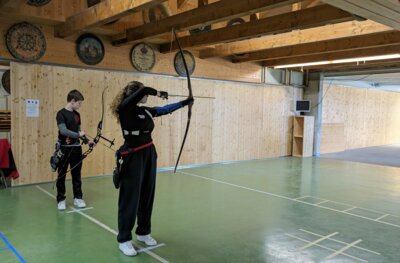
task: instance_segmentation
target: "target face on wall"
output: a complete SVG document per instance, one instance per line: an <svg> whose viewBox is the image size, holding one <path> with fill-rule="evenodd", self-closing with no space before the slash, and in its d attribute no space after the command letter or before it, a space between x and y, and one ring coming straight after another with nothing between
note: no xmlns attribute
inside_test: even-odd
<svg viewBox="0 0 400 263"><path fill-rule="evenodd" d="M211 30L212 29L212 25L208 25L201 27L189 30L189 31L191 35L196 34L207 32Z"/></svg>
<svg viewBox="0 0 400 263"><path fill-rule="evenodd" d="M26 22L22 22L14 25L10 27L6 34L6 45L9 51L14 57L23 61L30 62L36 61L40 59L44 54L46 49L46 42L45 38L43 34L39 28L31 24Z"/></svg>
<svg viewBox="0 0 400 263"><path fill-rule="evenodd" d="M245 21L241 18L234 18L236 19L232 19L228 21L227 26L227 27L241 24L245 23Z"/></svg>
<svg viewBox="0 0 400 263"><path fill-rule="evenodd" d="M182 58L181 52L177 52L174 59L174 66L177 73L181 76L186 77L186 72L184 64ZM185 50L183 50L184 57L189 71L189 76L190 74L191 76L195 69L195 59L193 55L189 51Z"/></svg>
<svg viewBox="0 0 400 263"><path fill-rule="evenodd" d="M79 37L77 41L76 50L78 56L82 62L88 65L94 65L100 63L104 57L105 52L103 44L100 39L95 36L91 34L84 34Z"/></svg>
<svg viewBox="0 0 400 263"><path fill-rule="evenodd" d="M28 0L25 2L29 5L36 6L42 6L47 4L52 0Z"/></svg>
<svg viewBox="0 0 400 263"><path fill-rule="evenodd" d="M148 71L152 69L154 67L155 63L155 53L152 47L149 45L145 43L139 43L132 48L131 55L131 60L133 65L137 70L142 71Z"/></svg>
<svg viewBox="0 0 400 263"><path fill-rule="evenodd" d="M171 16L171 12L169 9L169 8L168 4L164 3L161 3L161 4L154 6L150 7L149 9L143 10L142 14L143 20L145 24L161 20L162 19Z"/></svg>
<svg viewBox="0 0 400 263"><path fill-rule="evenodd" d="M10 70L8 70L3 73L1 81L2 83L3 88L5 89L8 94L10 94Z"/></svg>
<svg viewBox="0 0 400 263"><path fill-rule="evenodd" d="M91 7L101 2L101 0L87 0L87 3L88 7Z"/></svg>

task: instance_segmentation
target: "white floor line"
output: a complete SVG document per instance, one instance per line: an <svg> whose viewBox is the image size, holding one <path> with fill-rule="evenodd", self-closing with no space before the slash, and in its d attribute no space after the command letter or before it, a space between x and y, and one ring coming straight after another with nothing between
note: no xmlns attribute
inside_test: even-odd
<svg viewBox="0 0 400 263"><path fill-rule="evenodd" d="M326 201L323 201L315 204L318 205L329 202L331 201L328 200L324 200Z"/></svg>
<svg viewBox="0 0 400 263"><path fill-rule="evenodd" d="M77 211L83 211L94 209L92 208L94 207L88 207L86 208L82 208ZM72 213L77 212L73 210L70 211L65 212L68 213Z"/></svg>
<svg viewBox="0 0 400 263"><path fill-rule="evenodd" d="M140 253L152 250L156 248L158 248L166 245L164 244L166 243L162 243L154 246L138 249L140 250L137 250L138 253Z"/></svg>
<svg viewBox="0 0 400 263"><path fill-rule="evenodd" d="M300 248L300 250L303 250L316 244L319 243L324 240L328 239L333 236L339 233L337 232L333 232L335 233L332 233L326 236L324 236L315 241L311 242L308 244Z"/></svg>
<svg viewBox="0 0 400 263"><path fill-rule="evenodd" d="M390 215L388 214L386 214L382 216L375 219L377 221L382 219Z"/></svg>
<svg viewBox="0 0 400 263"><path fill-rule="evenodd" d="M250 188L218 180L202 176L201 176L191 173L180 171L176 171L179 173L199 178L205 180L207 180L212 181L242 189L248 190L259 193L279 198L296 202L308 205L313 206L332 211L352 216L360 218L374 222L398 228L400 228L400 225L398 225L382 221L375 221L374 219L355 214L350 213L342 210L338 210L333 208L322 206L315 204L299 200L298 200L288 197L268 192Z"/></svg>
<svg viewBox="0 0 400 263"><path fill-rule="evenodd" d="M385 214L384 212L371 209L359 207L357 208L365 210L372 212L378 213L381 214ZM329 200L329 201L333 203L341 204L351 207L354 206L346 203L340 202ZM395 215L391 214L387 214L394 217L400 218L400 216Z"/></svg>
<svg viewBox="0 0 400 263"><path fill-rule="evenodd" d="M342 253L340 254L348 257L359 261L368 263L368 261L362 259L348 254L346 253ZM290 234L285 233L287 234L284 235L286 235L293 238L300 240L304 242L309 243L310 241L304 239ZM314 246L317 246L333 252L335 252L337 251L328 247L326 247L322 245L317 244Z"/></svg>
<svg viewBox="0 0 400 263"><path fill-rule="evenodd" d="M119 234L116 231L103 223L92 217L84 213L79 210L74 208L75 207L70 207L71 210L73 210L84 217L101 227L111 233L115 235ZM167 260L150 251L144 251L144 253L145 253L159 261L163 263L170 263ZM56 199L56 197L49 192L47 191L43 188L39 186L36 186L39 190L46 194L54 199ZM140 247L138 248L143 249L145 248L141 246L136 244L135 243L135 247Z"/></svg>
<svg viewBox="0 0 400 263"><path fill-rule="evenodd" d="M337 251L326 257L325 260L331 259L332 258L339 254L341 254L346 250L359 243L363 241L360 239L358 240L353 242L344 247Z"/></svg>
<svg viewBox="0 0 400 263"><path fill-rule="evenodd" d="M358 207L353 206L353 207L343 210L340 211L347 212L356 208Z"/></svg>
<svg viewBox="0 0 400 263"><path fill-rule="evenodd" d="M376 252L362 247L356 246L353 247L360 249L361 250L363 250L377 255L381 255L381 253ZM315 233L312 232L307 230L301 229L299 229L300 231L310 234L320 237L322 237L322 235ZM335 242L347 245L348 243L335 239L331 238L328 239L334 241L335 241Z"/></svg>
<svg viewBox="0 0 400 263"><path fill-rule="evenodd" d="M298 200L310 197L311 196L302 196L300 197L294 199L297 200Z"/></svg>
<svg viewBox="0 0 400 263"><path fill-rule="evenodd" d="M70 206L69 208L75 212L81 215L94 223L111 233L115 235L119 234L118 233L117 231L108 226L94 218L84 213L79 210L74 208L75 207Z"/></svg>
<svg viewBox="0 0 400 263"><path fill-rule="evenodd" d="M56 197L52 194L47 191L41 187L40 186L36 186L37 189L38 187L38 189L52 198L56 200Z"/></svg>

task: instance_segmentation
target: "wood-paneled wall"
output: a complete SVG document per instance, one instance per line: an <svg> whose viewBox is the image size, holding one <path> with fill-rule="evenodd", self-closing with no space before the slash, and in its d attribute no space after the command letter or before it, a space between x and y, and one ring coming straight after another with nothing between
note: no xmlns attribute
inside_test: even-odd
<svg viewBox="0 0 400 263"><path fill-rule="evenodd" d="M56 175L50 171L49 158L52 153L57 136L55 117L56 112L66 105L66 94L72 89L77 88L85 95L85 100L80 110L82 121L82 129L92 136L96 134L96 126L101 116L101 94L104 88L108 87L105 94L106 113L102 133L107 137L116 138L116 145L122 144L120 127L110 113L109 104L117 92L129 81L137 80L160 90L165 90L172 94L187 94L186 78L179 78L114 72L17 63L11 63L11 77L12 145L17 165L21 176L16 183L21 184L35 183L54 180ZM193 93L198 96L212 96L216 99L196 99L194 107L191 126L180 164L200 164L236 160L240 160L291 155L292 136L292 107L293 99L300 91L292 87L273 86L192 79ZM159 157L158 162L159 167L170 167L174 166L186 124L188 110L184 109L173 114L156 119L156 128L153 134ZM114 152L99 144L84 162L83 176L99 175L111 172L114 164ZM27 118L25 114L25 99L40 99L40 118ZM149 101L150 105L163 105L165 102L153 97ZM169 103L178 99L170 98Z"/></svg>
<svg viewBox="0 0 400 263"><path fill-rule="evenodd" d="M325 153L334 152L357 148L398 143L400 142L400 93L368 89L363 89L336 85L332 84L331 86L327 85L324 86L324 93L327 92L323 102L323 111L321 133L321 153Z"/></svg>

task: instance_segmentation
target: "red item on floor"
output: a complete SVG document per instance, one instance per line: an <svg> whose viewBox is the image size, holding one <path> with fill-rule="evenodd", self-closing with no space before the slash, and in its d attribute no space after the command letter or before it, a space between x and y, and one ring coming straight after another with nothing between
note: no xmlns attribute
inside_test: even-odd
<svg viewBox="0 0 400 263"><path fill-rule="evenodd" d="M9 139L0 139L0 170L1 168L5 176L6 177L10 177L13 179L19 178L19 174L16 167L13 156L11 146L8 140Z"/></svg>

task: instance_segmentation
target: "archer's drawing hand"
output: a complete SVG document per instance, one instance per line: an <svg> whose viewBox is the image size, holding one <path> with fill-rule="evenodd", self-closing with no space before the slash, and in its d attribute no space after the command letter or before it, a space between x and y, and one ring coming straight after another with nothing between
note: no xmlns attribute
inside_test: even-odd
<svg viewBox="0 0 400 263"><path fill-rule="evenodd" d="M163 99L166 99L167 101L168 97L168 92L163 91L159 91L159 97Z"/></svg>

